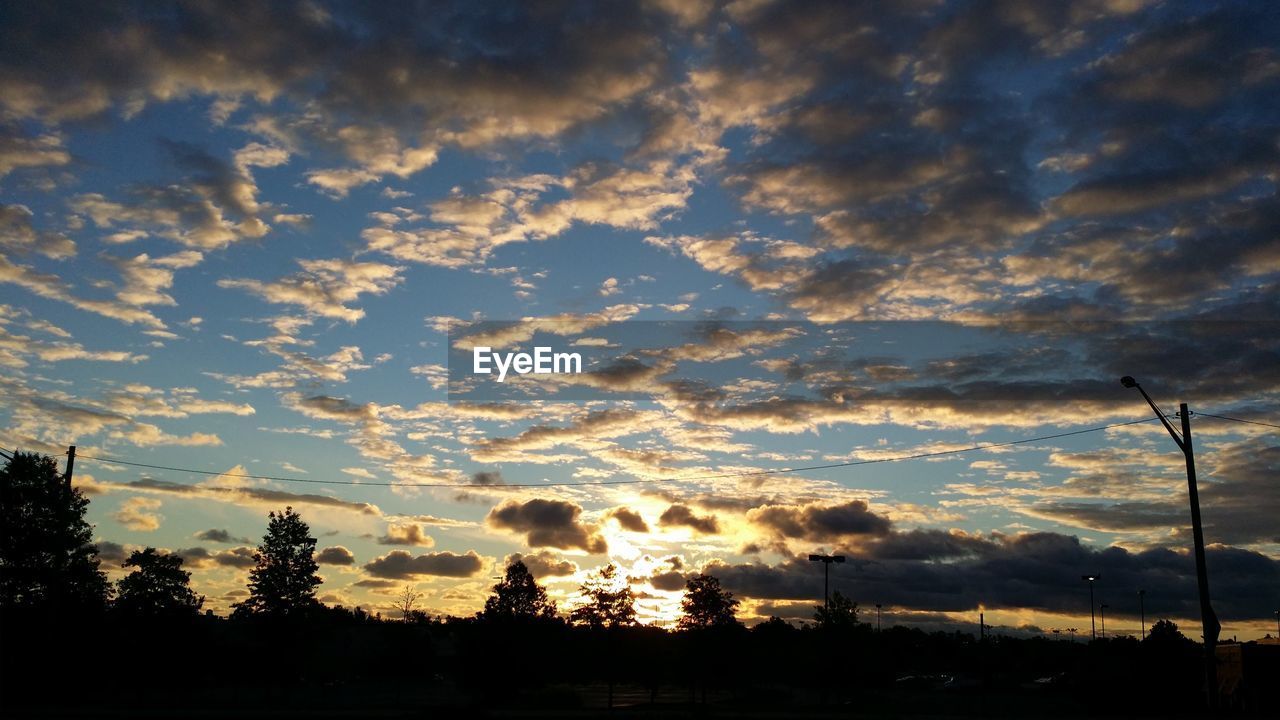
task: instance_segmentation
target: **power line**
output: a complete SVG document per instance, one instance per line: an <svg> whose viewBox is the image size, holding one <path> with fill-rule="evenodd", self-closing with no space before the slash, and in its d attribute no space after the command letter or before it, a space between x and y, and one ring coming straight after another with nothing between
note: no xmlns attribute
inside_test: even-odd
<svg viewBox="0 0 1280 720"><path fill-rule="evenodd" d="M1280 424L1276 424L1258 421L1244 419L1225 416L1200 412L1191 413L1195 416L1202 416L1237 422L1276 428L1280 429Z"/></svg>
<svg viewBox="0 0 1280 720"><path fill-rule="evenodd" d="M473 488L481 487L489 489L600 486L695 481L786 474L930 458L1032 443L1103 431L1115 428L1151 422L1154 418L1136 420L1030 438L907 455L792 468L736 472L676 478L643 478L579 482L525 483L481 486L458 483L433 483L333 480L221 472L135 462L112 458L77 455L78 459L159 470L216 476L312 484L387 487L440 488Z"/></svg>

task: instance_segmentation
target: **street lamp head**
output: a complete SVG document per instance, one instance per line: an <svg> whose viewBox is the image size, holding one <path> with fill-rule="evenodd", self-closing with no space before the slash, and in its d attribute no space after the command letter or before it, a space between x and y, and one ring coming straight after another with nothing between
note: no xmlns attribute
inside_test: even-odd
<svg viewBox="0 0 1280 720"><path fill-rule="evenodd" d="M846 561L846 557L842 555L832 556L832 560L837 563L843 563Z"/></svg>
<svg viewBox="0 0 1280 720"><path fill-rule="evenodd" d="M825 556L817 554L810 554L807 558L811 561L823 561Z"/></svg>
<svg viewBox="0 0 1280 720"><path fill-rule="evenodd" d="M1100 579L1100 575L1082 575L1080 579L1091 582Z"/></svg>
<svg viewBox="0 0 1280 720"><path fill-rule="evenodd" d="M1138 383L1132 376L1125 376L1120 379L1120 381L1123 387L1128 388L1132 388L1137 387Z"/></svg>

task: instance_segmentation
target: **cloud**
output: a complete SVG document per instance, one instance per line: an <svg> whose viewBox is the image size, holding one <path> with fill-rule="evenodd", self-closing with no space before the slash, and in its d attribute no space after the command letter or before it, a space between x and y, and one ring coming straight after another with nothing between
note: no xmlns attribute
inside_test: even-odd
<svg viewBox="0 0 1280 720"><path fill-rule="evenodd" d="M64 259L74 256L76 252L76 243L61 233L37 230L32 224L33 214L25 205L9 205L0 203L0 248L17 253L35 253L53 259ZM3 150L0 146L0 176L3 176ZM0 135L0 145L4 138Z"/></svg>
<svg viewBox="0 0 1280 720"><path fill-rule="evenodd" d="M65 147L63 135L56 132L48 132L36 135L25 133L15 127L0 123L0 179L19 169L29 168L65 166L71 162L71 156Z"/></svg>
<svg viewBox="0 0 1280 720"><path fill-rule="evenodd" d="M324 564L342 566L349 566L354 565L355 561L353 553L343 546L332 546L321 549L316 555L316 561L320 564Z"/></svg>
<svg viewBox="0 0 1280 720"><path fill-rule="evenodd" d="M152 498L138 497L132 497L123 501L116 512L110 515L115 521L130 530L141 532L152 532L159 529L163 517L153 512L162 506L161 501Z"/></svg>
<svg viewBox="0 0 1280 720"><path fill-rule="evenodd" d="M1077 538L1053 533L1029 533L1020 535L996 535L973 543L972 552L964 558L933 561L898 559L880 559L857 563L856 580L859 595L885 604L916 609L955 612L979 607L1036 610L1046 612L1087 612L1087 597L1081 601L1081 573L1099 573L1107 582L1104 592L1115 597L1131 597L1140 589L1147 590L1147 612L1158 616L1199 617L1194 562L1190 555L1161 548L1135 552L1112 546L1096 550L1085 545ZM1269 602L1258 579L1280 577L1280 561L1246 550L1219 547L1208 550L1208 563L1214 571L1217 613L1225 619L1240 620L1270 618ZM822 597L822 575L802 556L773 567L757 563L736 564L713 562L702 570L721 579L726 588L742 597L777 600L808 600ZM1158 609L1152 606L1152 596L1160 597Z"/></svg>
<svg viewBox="0 0 1280 720"><path fill-rule="evenodd" d="M637 512L625 507L619 507L609 510L604 516L614 519L622 529L632 532L648 532L649 528L643 517Z"/></svg>
<svg viewBox="0 0 1280 720"><path fill-rule="evenodd" d="M80 310L96 314L130 325L140 325L160 331L166 327L165 323L146 307L150 305L172 306L177 304L167 292L173 283L175 270L196 266L203 258L203 254L193 251L184 251L175 254L152 258L148 253L126 258L103 255L105 261L119 272L122 281L117 285L114 299L92 299L79 296L57 275L39 272L28 266L16 264L5 257L0 257L0 282L15 284L40 297L66 303Z"/></svg>
<svg viewBox="0 0 1280 720"><path fill-rule="evenodd" d="M283 505L327 507L351 511L360 515L381 516L381 511L374 505L359 501L350 501L332 496L290 492L256 487L225 487L207 484L191 485L153 479L142 479L128 482L104 484L111 487L143 492L204 497L231 503L244 503L249 502L274 509Z"/></svg>
<svg viewBox="0 0 1280 720"><path fill-rule="evenodd" d="M383 545L401 545L425 547L432 547L435 543L434 539L425 533L421 525L417 524L388 524L387 533L377 539L377 543Z"/></svg>
<svg viewBox="0 0 1280 720"><path fill-rule="evenodd" d="M649 577L649 582L655 589L670 592L681 591L685 589L687 583L687 579L684 574L676 570L662 572L658 572Z"/></svg>
<svg viewBox="0 0 1280 720"><path fill-rule="evenodd" d="M374 577L389 579L406 579L422 575L458 578L471 577L482 571L484 567L483 559L473 551L461 555L450 552L436 552L415 556L405 551L395 550L364 565L363 569Z"/></svg>
<svg viewBox="0 0 1280 720"><path fill-rule="evenodd" d="M783 537L828 542L847 537L865 535L871 536L888 534L892 524L890 520L869 510L866 501L857 500L838 505L825 505L817 503L802 505L766 505L752 510L746 515L752 522Z"/></svg>
<svg viewBox="0 0 1280 720"><path fill-rule="evenodd" d="M697 515L687 506L680 504L674 504L666 509L659 518L659 525L665 527L687 527L701 534L717 534L720 529L718 521L714 515L707 515L701 516Z"/></svg>
<svg viewBox="0 0 1280 720"><path fill-rule="evenodd" d="M251 542L247 539L234 536L228 531L224 529L208 529L195 534L194 537L199 540L203 540L208 542L227 543L244 543Z"/></svg>
<svg viewBox="0 0 1280 720"><path fill-rule="evenodd" d="M266 282L250 279L225 279L217 281L220 287L244 289L271 303L298 305L310 314L354 323L366 315L362 309L348 307L347 304L355 301L363 294L382 295L400 283L400 267L373 262L361 262L338 259L322 260L303 260L298 261L303 271L274 282Z"/></svg>
<svg viewBox="0 0 1280 720"><path fill-rule="evenodd" d="M503 562L504 567L516 562L523 562L535 578L556 577L564 577L572 575L579 569L577 564L545 549L534 553L514 553L506 557Z"/></svg>
<svg viewBox="0 0 1280 720"><path fill-rule="evenodd" d="M524 533L529 547L552 547L560 549L580 549L592 554L607 553L607 544L595 527L580 523L581 506L567 501L538 498L522 502L514 500L509 500L493 508L485 519L490 527Z"/></svg>

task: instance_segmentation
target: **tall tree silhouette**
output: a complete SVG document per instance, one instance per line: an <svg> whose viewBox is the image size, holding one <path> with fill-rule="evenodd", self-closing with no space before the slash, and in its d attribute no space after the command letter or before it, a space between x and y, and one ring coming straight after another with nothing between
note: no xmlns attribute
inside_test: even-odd
<svg viewBox="0 0 1280 720"><path fill-rule="evenodd" d="M838 591L832 594L829 603L829 607L819 606L815 607L814 619L820 627L829 628L852 628L858 624L858 607L857 603L848 598Z"/></svg>
<svg viewBox="0 0 1280 720"><path fill-rule="evenodd" d="M587 579L579 588L585 599L584 604L574 609L570 614L570 621L594 628L629 626L635 624L634 596L627 583L625 577L619 577L616 568L612 563L599 569L597 573Z"/></svg>
<svg viewBox="0 0 1280 720"><path fill-rule="evenodd" d="M318 604L314 590L323 581L316 573L318 565L314 558L316 539L310 536L309 527L290 506L283 511L269 513L268 529L254 557L257 564L250 572L249 597L235 606L233 616L241 617L257 615L272 617L280 617L303 614L314 609Z"/></svg>
<svg viewBox="0 0 1280 720"><path fill-rule="evenodd" d="M190 587L190 573L182 569L183 559L176 555L159 553L153 548L149 547L141 551L134 551L121 566L135 569L118 582L114 609L124 616L144 618L171 618L192 617L197 615L205 599L195 594Z"/></svg>
<svg viewBox="0 0 1280 720"><path fill-rule="evenodd" d="M723 589L718 579L707 574L700 574L687 581L685 595L681 603L683 614L677 622L677 629L686 630L703 628L732 626L737 624L735 614L739 601L733 598L732 594Z"/></svg>
<svg viewBox="0 0 1280 720"><path fill-rule="evenodd" d="M547 598L545 589L537 583L523 562L517 560L507 567L502 581L493 586L493 594L486 600L484 608L479 614L480 618L487 620L521 620L555 618L557 610L555 603Z"/></svg>
<svg viewBox="0 0 1280 720"><path fill-rule="evenodd" d="M78 490L70 488L60 474L53 458L33 453L16 452L0 472L0 608L22 608L53 612L68 610L99 610L103 608L110 592L106 577L99 567L96 547L91 543L93 529L84 519L89 500Z"/></svg>

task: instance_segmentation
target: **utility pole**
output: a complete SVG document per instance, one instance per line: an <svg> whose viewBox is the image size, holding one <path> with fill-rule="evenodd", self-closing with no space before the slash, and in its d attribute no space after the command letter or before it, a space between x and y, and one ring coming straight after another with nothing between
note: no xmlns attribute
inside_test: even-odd
<svg viewBox="0 0 1280 720"><path fill-rule="evenodd" d="M64 480L66 489L71 490L76 450L75 444L68 447L66 465L64 475Z"/></svg>
<svg viewBox="0 0 1280 720"><path fill-rule="evenodd" d="M1122 386L1139 390L1184 455L1186 468L1193 535L1194 553L1196 564L1199 601L1201 611L1205 658L1205 686L1209 709L1217 709L1216 648L1221 626L1211 605L1199 502L1189 410L1187 403L1180 403L1178 416L1181 420L1181 431L1180 435L1146 392L1132 376L1121 377Z"/></svg>

